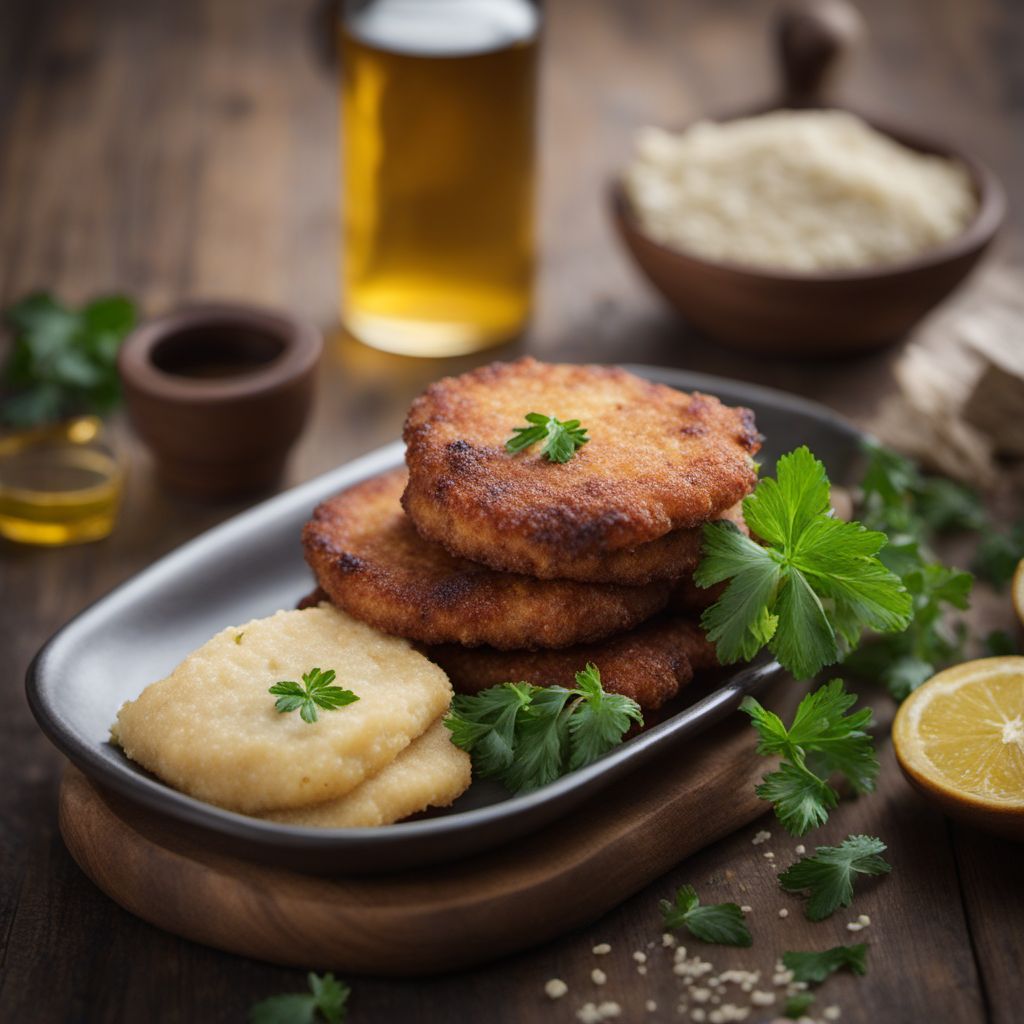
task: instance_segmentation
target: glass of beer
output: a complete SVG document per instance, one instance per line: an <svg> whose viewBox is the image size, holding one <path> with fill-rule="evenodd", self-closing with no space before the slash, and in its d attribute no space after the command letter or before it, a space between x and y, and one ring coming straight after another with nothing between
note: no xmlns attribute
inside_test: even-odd
<svg viewBox="0 0 1024 1024"><path fill-rule="evenodd" d="M540 12L531 0L347 0L341 18L343 215L342 312L344 327L364 343L389 351L422 356L445 356L472 352L510 339L522 332L530 312L534 255L535 103Z"/></svg>

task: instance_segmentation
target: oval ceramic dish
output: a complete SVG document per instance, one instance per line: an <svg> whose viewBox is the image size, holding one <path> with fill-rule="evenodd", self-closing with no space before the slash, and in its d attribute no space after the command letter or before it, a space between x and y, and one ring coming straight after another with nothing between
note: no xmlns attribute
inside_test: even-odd
<svg viewBox="0 0 1024 1024"><path fill-rule="evenodd" d="M244 857L313 871L380 872L454 860L508 842L557 819L639 765L733 712L745 694L757 690L782 670L770 660L722 673L714 687L683 691L680 710L593 764L535 792L513 798L493 784L477 783L451 808L435 816L378 828L329 830L285 826L226 811L173 790L129 761L109 740L109 729L121 704L170 671L187 654L224 627L293 606L311 585L299 542L301 528L316 503L339 490L402 462L403 448L396 442L257 506L184 545L92 605L60 630L41 650L28 670L27 693L35 717L54 744L94 781L201 834L204 840ZM715 393L728 403L751 406L767 439L763 460L770 467L779 455L804 442L825 462L834 481L848 480L860 453L861 433L820 405L784 393L698 374L634 366L634 372L677 388Z"/></svg>

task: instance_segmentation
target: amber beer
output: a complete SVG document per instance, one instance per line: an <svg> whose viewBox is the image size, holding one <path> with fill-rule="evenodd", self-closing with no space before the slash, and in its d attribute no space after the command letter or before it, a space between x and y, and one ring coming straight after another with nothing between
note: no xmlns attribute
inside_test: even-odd
<svg viewBox="0 0 1024 1024"><path fill-rule="evenodd" d="M529 0L374 0L346 5L341 26L342 74L342 162L344 175L343 318L346 328L363 342L388 351L427 356L451 355L474 351L511 338L521 331L530 312L534 247L533 225L536 69L540 13Z"/></svg>

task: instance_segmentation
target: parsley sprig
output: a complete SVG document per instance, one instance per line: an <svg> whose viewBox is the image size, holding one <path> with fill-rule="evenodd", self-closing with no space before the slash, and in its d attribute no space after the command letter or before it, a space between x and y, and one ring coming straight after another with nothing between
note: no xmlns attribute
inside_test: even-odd
<svg viewBox="0 0 1024 1024"><path fill-rule="evenodd" d="M685 929L697 938L709 943L748 947L753 943L742 909L736 904L730 902L714 905L702 905L693 886L686 885L679 888L673 902L661 899L660 904L664 925L667 930Z"/></svg>
<svg viewBox="0 0 1024 1024"><path fill-rule="evenodd" d="M346 1005L352 989L329 972L322 977L311 971L306 978L311 992L281 995L268 998L251 1007L248 1014L249 1024L316 1024L320 1019L329 1024L342 1024L346 1016Z"/></svg>
<svg viewBox="0 0 1024 1024"><path fill-rule="evenodd" d="M456 695L445 722L455 744L472 755L475 775L497 779L513 792L524 792L548 784L567 772L584 767L620 743L632 722L643 723L640 707L629 697L604 691L598 668L591 663L575 675L576 688L542 687L524 683L507 683L470 695Z"/></svg>
<svg viewBox="0 0 1024 1024"><path fill-rule="evenodd" d="M357 701L359 697L351 691L340 687L331 685L336 676L335 670L322 671L318 668L313 668L302 675L303 684L292 681L280 681L271 686L268 692L279 697L274 706L279 713L286 713L299 709L302 720L310 724L315 723L318 719L317 708L331 710L339 708Z"/></svg>
<svg viewBox="0 0 1024 1024"><path fill-rule="evenodd" d="M875 557L886 543L886 534L836 519L830 511L830 484L823 465L803 446L778 460L775 479L763 478L742 505L747 526L763 543L748 537L729 521L714 522L704 525L704 557L693 578L704 589L729 580L723 596L702 614L702 623L723 664L752 659L765 645L797 678L808 678L841 658L844 649L856 647L865 629L886 633L904 630L911 619L911 598L901 580Z"/></svg>
<svg viewBox="0 0 1024 1024"><path fill-rule="evenodd" d="M568 462L579 448L589 441L586 431L577 418L565 421L539 413L531 412L524 416L529 425L513 428L513 435L506 443L505 448L513 454L526 449L540 441L544 442L540 453L550 461L561 463Z"/></svg>
<svg viewBox="0 0 1024 1024"><path fill-rule="evenodd" d="M814 984L821 983L831 974L845 967L855 974L862 976L867 972L866 962L867 944L862 943L848 946L842 945L818 952L783 952L782 962L786 969L793 971L793 981Z"/></svg>
<svg viewBox="0 0 1024 1024"><path fill-rule="evenodd" d="M864 835L850 836L837 847L817 847L815 855L803 858L778 876L783 889L793 892L807 891L809 895L805 908L805 916L812 921L819 921L828 917L841 907L849 906L853 897L853 882L857 875L874 876L890 872L891 867L882 856L887 847L880 839Z"/></svg>
<svg viewBox="0 0 1024 1024"><path fill-rule="evenodd" d="M32 294L6 310L3 317L13 334L10 354L2 375L3 388L9 393L2 402L2 419L15 427L27 427L82 413L104 414L116 406L121 396L116 364L116 353L123 339L135 324L135 307L129 299L117 296L98 299L76 310L63 306L47 293Z"/></svg>
<svg viewBox="0 0 1024 1024"><path fill-rule="evenodd" d="M757 750L764 755L779 755L782 759L778 770L768 773L756 790L758 796L772 803L779 821L791 834L799 836L824 823L838 802L838 794L827 781L832 774L843 775L859 795L873 790L879 769L872 738L865 730L872 714L870 707L847 715L858 697L845 691L842 680L835 679L802 699L788 729L777 714L766 709L752 696L745 697L740 706L749 716L759 735Z"/></svg>

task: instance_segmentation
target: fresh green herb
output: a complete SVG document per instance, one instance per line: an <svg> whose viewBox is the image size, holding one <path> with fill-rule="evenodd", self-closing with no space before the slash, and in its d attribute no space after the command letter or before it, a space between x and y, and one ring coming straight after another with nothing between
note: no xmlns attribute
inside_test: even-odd
<svg viewBox="0 0 1024 1024"><path fill-rule="evenodd" d="M872 713L870 707L846 715L858 697L845 691L842 680L835 679L803 698L788 729L776 713L766 710L754 697L746 696L740 706L750 717L759 735L757 751L764 755L782 757L779 769L766 775L756 790L758 796L772 803L779 821L793 835L801 835L825 822L838 801L838 795L827 780L835 772L845 777L858 795L873 790L879 767L872 738L865 730Z"/></svg>
<svg viewBox="0 0 1024 1024"><path fill-rule="evenodd" d="M352 691L331 685L337 674L334 670L322 671L318 668L313 668L302 675L303 685L293 681L279 681L269 688L270 693L279 696L274 706L278 712L285 713L298 709L303 720L311 725L318 720L317 707L326 710L333 710L355 702L359 699Z"/></svg>
<svg viewBox="0 0 1024 1024"><path fill-rule="evenodd" d="M234 644L240 645L244 636L244 631L237 633L234 637Z"/></svg>
<svg viewBox="0 0 1024 1024"><path fill-rule="evenodd" d="M538 788L573 770L586 766L620 743L632 722L643 723L639 706L628 697L603 691L598 668L591 663L575 675L576 689L534 686L526 683L508 683L486 689L475 695L456 695L445 723L455 744L471 754L476 775L498 779L514 793Z"/></svg>
<svg viewBox="0 0 1024 1024"><path fill-rule="evenodd" d="M1017 653L1017 645L1010 635L1005 630L993 630L985 637L984 648L987 656L1000 656L1013 655Z"/></svg>
<svg viewBox="0 0 1024 1024"><path fill-rule="evenodd" d="M788 997L783 1009L783 1013L786 1018L794 1020L798 1020L805 1016L806 1012L815 1000L815 996L809 992L800 992Z"/></svg>
<svg viewBox="0 0 1024 1024"><path fill-rule="evenodd" d="M934 533L955 530L977 530L985 524L985 515L976 494L949 480L923 476L912 462L889 450L873 444L867 447L868 467L862 483L861 516L866 525L888 533L889 543L879 554L880 561L900 577L912 600L912 621L903 633L878 637L846 658L847 671L884 682L896 700L901 700L941 668L965 657L966 627L950 620L950 609L967 609L973 581L972 575L941 565L930 549Z"/></svg>
<svg viewBox="0 0 1024 1024"><path fill-rule="evenodd" d="M1005 589L1012 579L1018 564L1024 557L1024 518L1013 524L1007 533L1003 533L992 530L986 532L977 549L974 566L975 571L999 590Z"/></svg>
<svg viewBox="0 0 1024 1024"><path fill-rule="evenodd" d="M833 973L843 968L847 968L855 974L863 976L867 972L866 963L867 945L863 943L849 946L838 946L819 952L785 952L782 957L783 966L792 972L795 982L820 983Z"/></svg>
<svg viewBox="0 0 1024 1024"><path fill-rule="evenodd" d="M135 324L135 308L130 300L118 296L99 299L75 310L63 306L47 293L36 293L5 310L4 318L13 333L10 355L4 369L2 383L9 393L2 404L2 419L14 427L26 427L81 413L106 413L118 403L120 396L119 380L116 368L116 354L122 340Z"/></svg>
<svg viewBox="0 0 1024 1024"><path fill-rule="evenodd" d="M673 902L661 899L660 904L665 928L669 930L684 928L697 938L709 943L748 947L752 944L752 938L740 907L733 903L702 906L694 888L687 885L679 888Z"/></svg>
<svg viewBox="0 0 1024 1024"><path fill-rule="evenodd" d="M886 849L885 843L874 837L858 835L849 837L837 847L817 847L815 856L805 857L778 876L783 889L793 892L809 891L805 914L809 920L818 921L828 917L840 907L850 906L853 895L853 881L856 874L875 875L887 873L892 869L882 856Z"/></svg>
<svg viewBox="0 0 1024 1024"><path fill-rule="evenodd" d="M911 598L901 581L875 557L886 542L885 534L834 518L830 511L830 484L823 465L803 446L778 460L775 479L763 478L743 504L745 522L766 546L744 535L732 522L715 522L704 525L704 558L693 578L704 589L729 579L724 595L702 615L702 623L723 664L750 659L766 644L782 665L799 678L807 678L840 659L843 645L855 648L864 629L887 633L905 629L911 618Z"/></svg>
<svg viewBox="0 0 1024 1024"><path fill-rule="evenodd" d="M531 412L524 417L531 426L514 427L513 436L506 443L506 448L509 452L516 453L525 449L540 441L544 442L541 452L550 461L561 463L568 462L579 448L590 440L578 419L563 421L539 413Z"/></svg>
<svg viewBox="0 0 1024 1024"><path fill-rule="evenodd" d="M249 1024L315 1024L319 1019L329 1024L342 1024L346 1016L346 1005L352 990L346 983L335 978L331 972L322 977L310 972L307 978L311 993L290 994L271 997L256 1004L250 1008L248 1016Z"/></svg>

